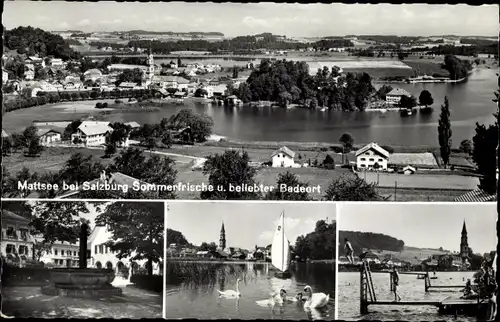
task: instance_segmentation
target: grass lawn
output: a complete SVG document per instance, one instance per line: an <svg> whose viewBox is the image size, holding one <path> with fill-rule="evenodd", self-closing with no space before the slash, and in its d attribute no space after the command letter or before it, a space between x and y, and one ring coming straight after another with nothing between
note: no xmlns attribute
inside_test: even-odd
<svg viewBox="0 0 500 322"><path fill-rule="evenodd" d="M462 195L465 190L472 190L476 189L479 182L478 177L453 175L433 175L417 174L411 175L382 173L368 172L363 172L358 175L370 183L378 183L379 187L395 188L395 182L397 182L397 187L401 188L424 189L462 190Z"/></svg>
<svg viewBox="0 0 500 322"><path fill-rule="evenodd" d="M35 287L17 286L12 287L3 287L2 292L2 313L17 318L61 318L65 319L72 318L105 318L116 319L127 318L131 319L152 318L162 318L162 295L139 289L132 287L123 288L123 292L121 296L113 296L109 298L98 298L94 299L76 298L57 296L51 296L42 294L39 286Z"/></svg>
<svg viewBox="0 0 500 322"><path fill-rule="evenodd" d="M417 60L404 60L403 62L414 70L419 70L420 75L424 75L425 74L429 76L431 76L435 74L438 74L444 76L449 76L449 72L441 68L440 63L436 63L435 61L427 61L424 59L419 59Z"/></svg>
<svg viewBox="0 0 500 322"><path fill-rule="evenodd" d="M458 197L466 193L466 191L455 190L437 189L419 189L403 188L399 188L395 191L394 187L391 188L387 187L378 187L377 190L380 194L386 197L389 197L388 201L407 202L452 202Z"/></svg>
<svg viewBox="0 0 500 322"><path fill-rule="evenodd" d="M112 161L112 159L107 159L101 158L104 154L103 150L80 148L59 148L51 147L42 152L41 157L27 157L22 153L14 153L9 156L3 157L2 164L5 165L10 174L14 175L24 167L26 167L32 172L38 172L39 174L43 174L49 172L61 170L66 162L73 153L82 153L85 157L92 156L94 161L98 161L106 165Z"/></svg>

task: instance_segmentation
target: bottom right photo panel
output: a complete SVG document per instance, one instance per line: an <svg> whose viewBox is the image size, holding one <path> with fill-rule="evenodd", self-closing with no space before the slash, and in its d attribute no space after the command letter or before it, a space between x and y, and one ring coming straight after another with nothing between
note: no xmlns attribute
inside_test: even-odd
<svg viewBox="0 0 500 322"><path fill-rule="evenodd" d="M496 203L467 204L461 203L426 204L403 203L341 203L337 207L338 243L338 268L337 279L338 287L337 318L343 320L418 320L465 321L494 320L496 313L496 249L497 245L496 228L497 216Z"/></svg>

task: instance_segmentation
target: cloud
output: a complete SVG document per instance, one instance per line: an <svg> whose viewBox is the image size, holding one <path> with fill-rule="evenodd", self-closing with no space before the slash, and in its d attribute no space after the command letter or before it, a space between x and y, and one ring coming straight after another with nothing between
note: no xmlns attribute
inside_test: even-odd
<svg viewBox="0 0 500 322"><path fill-rule="evenodd" d="M290 243L294 245L297 237L303 235L307 234L315 230L316 221L311 219L307 219L305 220L297 218L293 218L285 217L285 231ZM259 244L263 244L265 246L271 244L274 233L274 228L272 231L270 230L262 232L258 237ZM278 224L279 218L272 223L275 228Z"/></svg>
<svg viewBox="0 0 500 322"><path fill-rule="evenodd" d="M80 21L77 24L80 26L86 26L91 24L91 23L89 19L84 19Z"/></svg>
<svg viewBox="0 0 500 322"><path fill-rule="evenodd" d="M269 27L269 26L268 22L264 19L260 19L248 16L243 19L243 24L247 26L252 28L259 27Z"/></svg>

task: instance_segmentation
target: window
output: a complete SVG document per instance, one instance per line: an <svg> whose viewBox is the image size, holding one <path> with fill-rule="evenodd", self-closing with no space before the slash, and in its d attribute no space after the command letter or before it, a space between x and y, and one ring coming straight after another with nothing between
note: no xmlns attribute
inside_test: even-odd
<svg viewBox="0 0 500 322"><path fill-rule="evenodd" d="M15 253L15 246L12 244L7 244L6 247L6 253L8 254Z"/></svg>
<svg viewBox="0 0 500 322"><path fill-rule="evenodd" d="M360 158L361 161L366 161L366 158Z"/></svg>
<svg viewBox="0 0 500 322"><path fill-rule="evenodd" d="M104 245L100 244L102 245L99 245L99 253L103 254L104 252Z"/></svg>
<svg viewBox="0 0 500 322"><path fill-rule="evenodd" d="M28 237L28 230L26 229L20 229L20 235L23 240L27 241Z"/></svg>
<svg viewBox="0 0 500 322"><path fill-rule="evenodd" d="M365 167L366 165L365 164L361 164L361 167Z"/></svg>
<svg viewBox="0 0 500 322"><path fill-rule="evenodd" d="M54 255L58 256L56 255L58 255L58 250L56 249L54 249Z"/></svg>
<svg viewBox="0 0 500 322"><path fill-rule="evenodd" d="M64 256L64 250L61 250L61 256Z"/></svg>
<svg viewBox="0 0 500 322"><path fill-rule="evenodd" d="M23 245L20 245L19 248L19 254L22 255L28 255L28 247Z"/></svg>
<svg viewBox="0 0 500 322"><path fill-rule="evenodd" d="M380 159L379 157L378 162L383 162L383 159Z"/></svg>
<svg viewBox="0 0 500 322"><path fill-rule="evenodd" d="M77 256L77 252L76 251L72 252L74 253L73 256Z"/></svg>
<svg viewBox="0 0 500 322"><path fill-rule="evenodd" d="M369 161L374 161L374 158L370 158Z"/></svg>
<svg viewBox="0 0 500 322"><path fill-rule="evenodd" d="M6 228L8 229L7 230L6 232L7 236L12 238L15 237L15 232L14 227L10 226Z"/></svg>
<svg viewBox="0 0 500 322"><path fill-rule="evenodd" d="M99 246L95 245L95 253L98 254L98 247Z"/></svg>

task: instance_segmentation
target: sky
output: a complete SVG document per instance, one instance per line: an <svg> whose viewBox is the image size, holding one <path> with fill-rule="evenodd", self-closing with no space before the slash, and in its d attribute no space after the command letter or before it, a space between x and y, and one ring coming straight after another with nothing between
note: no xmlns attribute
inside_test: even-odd
<svg viewBox="0 0 500 322"><path fill-rule="evenodd" d="M184 3L180 2L166 3L123 3L103 1L99 2L31 1L6 1L4 5L3 23L7 29L29 25L49 31L74 29L86 32L99 31L123 31L137 29L153 31L171 31L178 32L201 31L214 31L221 32L230 37L241 35L247 35L269 32L290 37L342 36L349 34L371 34L407 36L454 35L494 36L498 35L499 13L498 6L494 5L471 6L465 5L443 5L409 4L402 5L380 4L376 5L366 4L295 4L261 3L246 4L230 3Z"/></svg>
<svg viewBox="0 0 500 322"><path fill-rule="evenodd" d="M396 203L356 204L351 203L340 205L338 211L339 215L338 224L338 230L369 232L386 234L404 241L406 246L425 248L437 248L442 247L447 250L454 251L459 251L462 227L465 219L468 236L468 243L474 252L482 254L496 249L497 242L496 229L497 214L496 209L496 203L482 204L466 204L462 203L436 204L432 203L422 204L414 204L408 203L400 204Z"/></svg>
<svg viewBox="0 0 500 322"><path fill-rule="evenodd" d="M291 244L294 245L297 237L314 231L317 221L328 219L328 223L336 219L336 208L334 203L317 203L313 202L295 203L281 203L269 202L261 203L248 201L244 203L222 202L178 202L174 201L168 203L166 227L182 232L190 244L199 245L203 242L215 242L218 246L222 221L224 222L227 247L237 247L245 249L253 249L255 245L264 247L272 243L272 239L282 210L285 214L285 233Z"/></svg>

